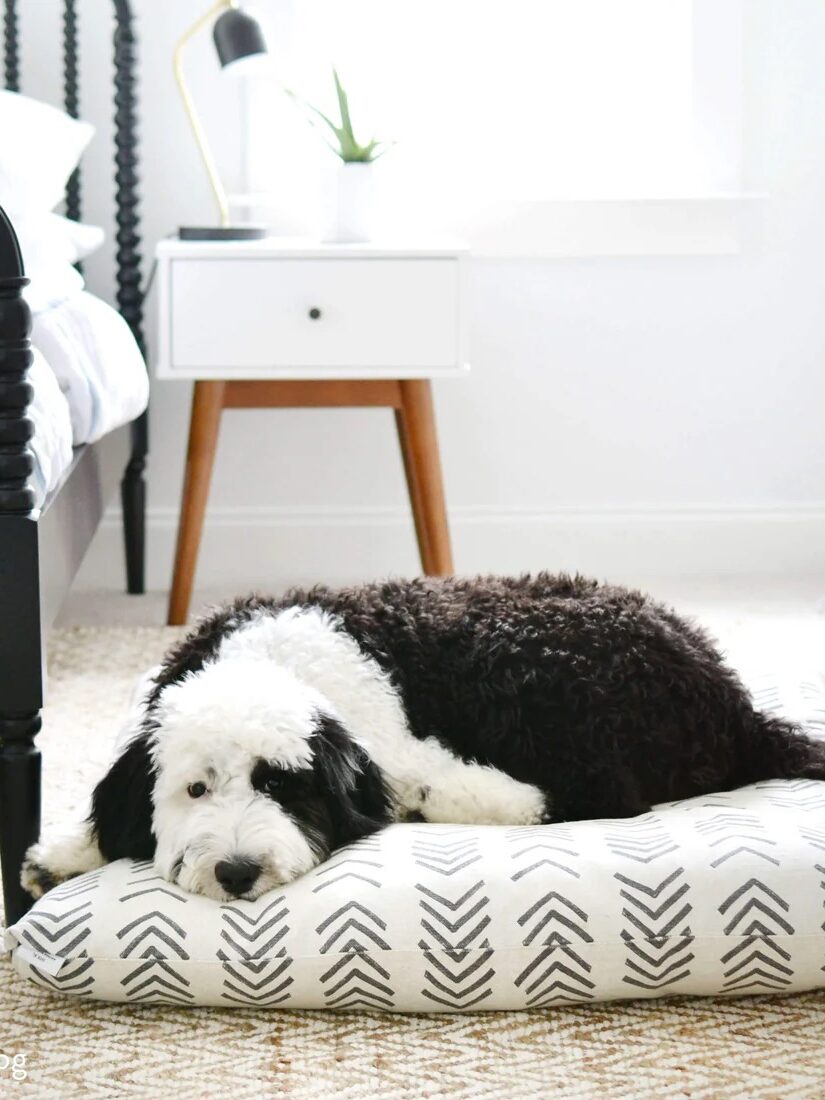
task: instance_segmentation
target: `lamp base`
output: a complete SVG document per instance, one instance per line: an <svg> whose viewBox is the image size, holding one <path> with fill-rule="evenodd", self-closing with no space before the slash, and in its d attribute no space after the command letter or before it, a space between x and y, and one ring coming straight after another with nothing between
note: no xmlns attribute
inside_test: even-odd
<svg viewBox="0 0 825 1100"><path fill-rule="evenodd" d="M178 236L180 240L189 241L235 241L263 239L269 235L268 227L257 225L238 225L236 226L183 226L179 228Z"/></svg>

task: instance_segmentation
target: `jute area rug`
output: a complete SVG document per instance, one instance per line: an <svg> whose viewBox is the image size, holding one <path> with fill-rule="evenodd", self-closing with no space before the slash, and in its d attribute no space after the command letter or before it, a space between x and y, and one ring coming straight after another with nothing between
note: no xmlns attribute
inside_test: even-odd
<svg viewBox="0 0 825 1100"><path fill-rule="evenodd" d="M525 1013L407 1016L121 1006L56 998L16 978L4 960L0 964L0 1096L88 1100L120 1096L182 1099L287 1097L296 1100L459 1100L531 1100L535 1098L749 1098L812 1098L825 1096L825 997L816 994L768 998L632 1002ZM107 762L110 743L125 711L136 674L156 661L177 632L173 630L82 627L53 633L50 648L50 692L40 744L45 758L44 828L82 813L90 787ZM25 1055L25 1079L13 1080L10 1059Z"/></svg>

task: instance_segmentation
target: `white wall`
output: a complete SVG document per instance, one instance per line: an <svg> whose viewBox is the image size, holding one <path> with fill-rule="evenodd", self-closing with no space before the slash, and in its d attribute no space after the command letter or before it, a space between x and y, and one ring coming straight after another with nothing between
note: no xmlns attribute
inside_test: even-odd
<svg viewBox="0 0 825 1100"><path fill-rule="evenodd" d="M825 68L821 60L825 7L816 0L747 0L746 187L770 194L751 217L739 256L473 262L469 282L471 375L467 380L435 385L446 483L460 571L571 567L641 583L679 573L821 574L825 569L825 279ZM198 582L235 587L413 571L417 564L389 411L239 411L226 414ZM142 63L141 140L146 249L180 223L215 220L209 194L170 74L174 39L203 7L203 0L138 0ZM188 417L189 387L179 383L157 383L153 392L150 491L150 584L161 588L168 582ZM82 111L102 128L85 184L86 217L108 216L108 31L100 0L83 0L86 87ZM204 111L230 176L238 172L235 103L220 98L207 43L192 60ZM81 574L84 586L120 583L119 534L113 521L101 531ZM46 94L54 87L53 61L42 51L26 60L30 91ZM106 256L90 265L91 288L109 297L109 270ZM57 0L36 0L27 14L29 42L36 23L58 8ZM153 332L156 300L149 298L147 327Z"/></svg>

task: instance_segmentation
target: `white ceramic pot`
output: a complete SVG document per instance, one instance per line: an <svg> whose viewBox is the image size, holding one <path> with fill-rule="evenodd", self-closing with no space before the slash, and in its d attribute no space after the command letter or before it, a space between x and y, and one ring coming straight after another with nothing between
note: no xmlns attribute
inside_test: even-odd
<svg viewBox="0 0 825 1100"><path fill-rule="evenodd" d="M374 164L361 162L341 163L337 169L332 214L326 236L328 240L343 242L370 241L372 233L374 206Z"/></svg>

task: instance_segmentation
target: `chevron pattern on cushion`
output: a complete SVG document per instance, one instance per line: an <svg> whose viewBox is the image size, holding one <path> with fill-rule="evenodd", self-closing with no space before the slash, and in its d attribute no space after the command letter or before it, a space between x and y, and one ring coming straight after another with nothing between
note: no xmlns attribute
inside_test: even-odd
<svg viewBox="0 0 825 1100"><path fill-rule="evenodd" d="M156 876L151 864L120 861L54 889L5 935L17 973L37 984L70 996L127 1002L417 1011L510 1009L675 994L786 992L825 987L825 782L763 782L741 790L668 804L637 818L518 828L400 824L340 852L307 876L253 902L219 903L185 893Z"/></svg>
<svg viewBox="0 0 825 1100"><path fill-rule="evenodd" d="M157 876L149 863L122 861L64 883L39 900L28 914L4 934L17 973L36 984L67 996L142 1004L211 1005L425 1012L532 1008L603 1000L695 994L791 992L825 987L825 782L779 780L659 806L636 818L513 828L399 824L341 851L309 874L252 902L220 903L186 893ZM813 736L825 736L825 674L773 671L750 678L757 704L802 722Z"/></svg>

